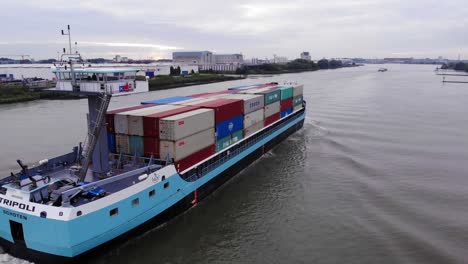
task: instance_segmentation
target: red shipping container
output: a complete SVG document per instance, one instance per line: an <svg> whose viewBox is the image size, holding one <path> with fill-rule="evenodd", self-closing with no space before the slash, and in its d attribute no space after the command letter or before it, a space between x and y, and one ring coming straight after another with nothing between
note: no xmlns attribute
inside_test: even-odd
<svg viewBox="0 0 468 264"><path fill-rule="evenodd" d="M280 113L275 113L277 114L274 114L266 118L265 118L264 122L265 126L264 124L265 127L279 120L280 118Z"/></svg>
<svg viewBox="0 0 468 264"><path fill-rule="evenodd" d="M152 155L156 158L159 158L159 148L160 150L159 143L159 138L153 137L143 137L144 151L144 156L149 157Z"/></svg>
<svg viewBox="0 0 468 264"><path fill-rule="evenodd" d="M287 99L286 99L280 102L281 107L281 111L285 111L286 110L293 107L293 98L289 98Z"/></svg>
<svg viewBox="0 0 468 264"><path fill-rule="evenodd" d="M212 146L207 147L192 154L178 161L175 165L178 172L181 172L201 161L209 157L214 154L215 154L216 150L216 146L214 145L210 145Z"/></svg>
<svg viewBox="0 0 468 264"><path fill-rule="evenodd" d="M223 90L223 91L208 93L202 93L191 95L189 96L197 98L200 97L208 97L216 95L226 94L233 93L233 91L229 90Z"/></svg>
<svg viewBox="0 0 468 264"><path fill-rule="evenodd" d="M139 105L130 107L120 108L122 109L117 109L110 111L107 112L106 115L107 131L111 133L115 133L114 122L114 115L120 113L128 111L140 109L150 107L155 106L155 104L148 104L144 105Z"/></svg>
<svg viewBox="0 0 468 264"><path fill-rule="evenodd" d="M145 137L159 137L159 120L166 117L179 114L198 109L200 107L192 106L186 106L181 108L180 108L162 112L153 114L151 115L143 116L143 133Z"/></svg>
<svg viewBox="0 0 468 264"><path fill-rule="evenodd" d="M215 123L217 124L221 122L235 117L243 114L244 106L244 101L236 99L218 99L216 100L207 102L194 105L202 108L206 108L213 109L215 113Z"/></svg>

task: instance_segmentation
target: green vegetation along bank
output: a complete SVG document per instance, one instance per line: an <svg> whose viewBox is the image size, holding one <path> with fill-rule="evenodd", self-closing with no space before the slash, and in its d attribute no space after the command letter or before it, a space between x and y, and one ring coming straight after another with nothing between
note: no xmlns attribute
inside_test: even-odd
<svg viewBox="0 0 468 264"><path fill-rule="evenodd" d="M349 65L345 65L339 60L329 60L325 59L319 60L316 64L315 62L301 59L297 59L292 61L285 64L269 64L253 65L245 66L239 69L236 73L245 75L252 74L271 74L294 73L308 71L313 71L325 69L335 69L345 67L349 67L356 66L355 64Z"/></svg>
<svg viewBox="0 0 468 264"><path fill-rule="evenodd" d="M440 69L452 69L458 71L464 71L468 72L468 63L460 62L456 63L443 64Z"/></svg>

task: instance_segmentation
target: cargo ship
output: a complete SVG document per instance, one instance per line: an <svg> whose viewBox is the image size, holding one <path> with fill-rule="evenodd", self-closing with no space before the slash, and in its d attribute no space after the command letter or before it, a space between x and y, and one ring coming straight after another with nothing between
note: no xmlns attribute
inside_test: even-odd
<svg viewBox="0 0 468 264"><path fill-rule="evenodd" d="M83 259L114 243L145 230L157 227L196 205L220 186L303 126L306 103L303 99L303 85L289 83L283 84L273 83L239 86L216 92L147 100L138 105L107 111L111 97L148 91L148 80L139 76L138 69L125 68L111 69L76 68L70 58L68 67L52 69L58 80L54 91L87 96L89 108L87 139L64 155L39 161L33 164L26 164L17 159L18 170L0 181L0 244L4 250L14 256L36 262L63 262Z"/></svg>

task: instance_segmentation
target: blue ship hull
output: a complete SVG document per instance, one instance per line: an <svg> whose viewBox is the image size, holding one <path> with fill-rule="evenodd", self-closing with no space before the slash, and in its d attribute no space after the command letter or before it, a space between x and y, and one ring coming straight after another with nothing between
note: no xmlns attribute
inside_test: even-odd
<svg viewBox="0 0 468 264"><path fill-rule="evenodd" d="M134 195L119 201L113 205L68 221L63 221L18 213L1 205L0 222L0 245L8 252L14 256L41 263L64 262L72 262L88 258L94 254L98 254L103 249L146 230L157 227L194 206L194 202L200 201L265 153L292 134L302 128L305 117L305 107L268 127L256 134L221 152L194 168L181 174L178 173ZM12 230L12 221L21 224L21 230ZM118 208L118 214L114 216L109 216L109 212L114 208ZM139 202L135 208L132 203L136 198Z"/></svg>

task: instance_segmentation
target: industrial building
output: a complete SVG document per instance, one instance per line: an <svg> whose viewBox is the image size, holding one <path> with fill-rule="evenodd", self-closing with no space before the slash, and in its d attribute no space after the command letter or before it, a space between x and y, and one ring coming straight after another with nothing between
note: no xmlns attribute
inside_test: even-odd
<svg viewBox="0 0 468 264"><path fill-rule="evenodd" d="M176 64L201 65L207 65L214 64L215 60L212 52L208 51L192 51L190 52L173 52L173 62Z"/></svg>

